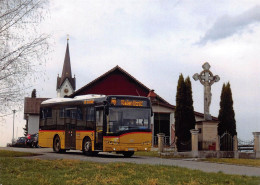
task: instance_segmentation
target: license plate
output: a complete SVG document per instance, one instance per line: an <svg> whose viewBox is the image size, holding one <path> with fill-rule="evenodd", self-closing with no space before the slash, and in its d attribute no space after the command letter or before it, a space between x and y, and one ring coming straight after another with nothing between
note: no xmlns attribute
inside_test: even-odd
<svg viewBox="0 0 260 185"><path fill-rule="evenodd" d="M134 151L134 148L128 148L128 151Z"/></svg>

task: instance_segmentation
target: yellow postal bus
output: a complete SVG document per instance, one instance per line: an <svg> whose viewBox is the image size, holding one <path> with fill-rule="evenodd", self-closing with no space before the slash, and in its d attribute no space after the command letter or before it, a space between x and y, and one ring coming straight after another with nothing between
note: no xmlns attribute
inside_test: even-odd
<svg viewBox="0 0 260 185"><path fill-rule="evenodd" d="M42 147L50 147L56 152L64 152L71 149L76 150L82 150L85 155L97 154L100 151L121 153L126 157L131 157L135 151L150 151L152 142L151 121L152 110L150 101L147 97L125 96L121 96L87 95L82 96L77 96L74 98L56 98L47 100L42 102L40 111L39 144Z"/></svg>

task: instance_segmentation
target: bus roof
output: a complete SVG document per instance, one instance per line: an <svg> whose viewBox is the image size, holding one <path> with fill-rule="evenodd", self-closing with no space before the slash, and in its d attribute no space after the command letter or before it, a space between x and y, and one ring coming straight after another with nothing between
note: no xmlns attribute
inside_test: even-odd
<svg viewBox="0 0 260 185"><path fill-rule="evenodd" d="M73 102L92 99L104 98L106 97L105 95L89 94L90 95L85 95L77 96L73 98L54 98L46 100L41 103L42 105L49 104L53 104L69 102Z"/></svg>
<svg viewBox="0 0 260 185"><path fill-rule="evenodd" d="M93 104L100 103L107 100L111 98L126 98L143 99L148 99L147 97L137 96L118 95L111 95L105 96L107 95L93 94L90 94L86 95L76 96L73 98L54 98L46 100L41 103L42 106L52 105L67 104L74 104L72 103L81 104Z"/></svg>

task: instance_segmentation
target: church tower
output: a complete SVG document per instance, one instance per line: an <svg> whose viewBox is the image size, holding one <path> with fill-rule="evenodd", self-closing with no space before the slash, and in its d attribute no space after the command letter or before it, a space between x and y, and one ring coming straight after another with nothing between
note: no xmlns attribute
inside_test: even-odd
<svg viewBox="0 0 260 185"><path fill-rule="evenodd" d="M61 97L68 96L75 92L76 86L76 79L74 74L74 78L72 78L71 66L70 62L69 45L69 40L67 37L67 45L64 62L63 66L62 75L60 78L58 74L57 80L57 84L56 88L57 92L57 97Z"/></svg>

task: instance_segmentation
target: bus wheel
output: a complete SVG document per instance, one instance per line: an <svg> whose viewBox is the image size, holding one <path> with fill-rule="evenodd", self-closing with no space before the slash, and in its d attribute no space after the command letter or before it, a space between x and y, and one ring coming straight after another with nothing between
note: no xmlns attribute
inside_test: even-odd
<svg viewBox="0 0 260 185"><path fill-rule="evenodd" d="M53 151L56 152L61 152L61 144L59 136L56 136L53 141Z"/></svg>
<svg viewBox="0 0 260 185"><path fill-rule="evenodd" d="M87 139L84 139L82 147L82 150L85 155L91 155L92 153L92 148L91 139L89 138L85 138Z"/></svg>
<svg viewBox="0 0 260 185"><path fill-rule="evenodd" d="M123 152L124 157L132 157L134 154L134 152L132 151L128 152Z"/></svg>

